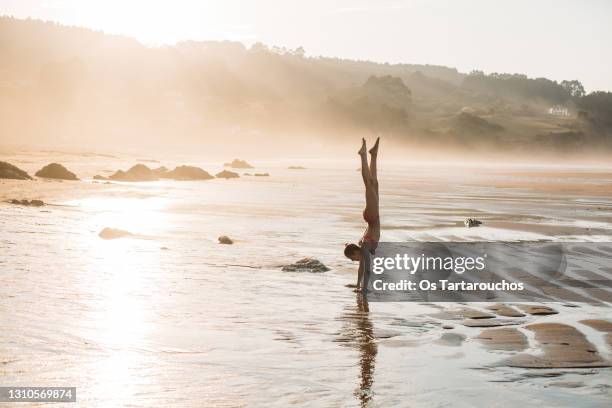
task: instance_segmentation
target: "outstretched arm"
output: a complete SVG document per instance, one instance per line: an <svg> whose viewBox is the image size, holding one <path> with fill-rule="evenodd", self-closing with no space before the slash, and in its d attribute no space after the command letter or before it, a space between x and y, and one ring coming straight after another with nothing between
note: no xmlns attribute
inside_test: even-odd
<svg viewBox="0 0 612 408"><path fill-rule="evenodd" d="M362 254L360 263L361 267L361 274L363 278L360 286L361 292L365 294L367 292L369 283L371 269L371 255L374 253L372 252L369 244L364 244L362 247Z"/></svg>
<svg viewBox="0 0 612 408"><path fill-rule="evenodd" d="M362 278L363 277L364 263L363 259L362 258L359 262L358 273L357 279L356 288L359 289L361 284Z"/></svg>

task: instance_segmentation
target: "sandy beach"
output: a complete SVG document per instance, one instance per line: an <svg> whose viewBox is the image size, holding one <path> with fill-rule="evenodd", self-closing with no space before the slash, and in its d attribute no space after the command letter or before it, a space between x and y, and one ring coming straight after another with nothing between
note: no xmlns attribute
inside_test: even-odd
<svg viewBox="0 0 612 408"><path fill-rule="evenodd" d="M257 172L270 172L270 176L207 181L99 182L91 179L140 162L151 166L193 164L213 173L222 169L222 161L203 161L194 157L154 157L147 163L137 156L50 152L12 151L0 157L32 174L50 162L60 162L80 176L81 181L0 180L0 307L5 317L0 324L0 372L4 383L77 386L79 406L203 406L311 406L486 406L497 400L503 406L529 405L598 407L608 405L612 391L611 349L608 305L547 303L550 313L516 304L491 308L491 303L368 303L344 286L355 281L355 266L341 256L344 243L358 240L362 232L363 193L354 162L252 160ZM612 171L608 168L537 166L463 166L458 164L386 163L380 168L381 190L382 241L515 241L608 242L612 237ZM306 257L316 258L331 269L324 273L283 272L280 267ZM564 345L551 346L546 336L552 330L572 336L571 350L588 350L589 365L580 354L573 363ZM105 227L125 231L132 235L106 241L98 235ZM38 208L8 204L7 199L41 199L47 204ZM465 228L463 220L471 216L484 222L479 228ZM513 321L506 327L482 324L489 319ZM231 236L235 245L219 245L219 235ZM304 166L302 171L287 169L292 165Z"/></svg>

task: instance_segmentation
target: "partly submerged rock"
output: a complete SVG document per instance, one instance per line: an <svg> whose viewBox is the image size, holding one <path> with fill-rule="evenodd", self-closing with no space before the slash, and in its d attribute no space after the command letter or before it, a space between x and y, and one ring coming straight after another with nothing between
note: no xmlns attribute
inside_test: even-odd
<svg viewBox="0 0 612 408"><path fill-rule="evenodd" d="M216 178L222 178L227 179L234 178L238 178L240 177L238 173L233 172L225 170L223 170L215 175Z"/></svg>
<svg viewBox="0 0 612 408"><path fill-rule="evenodd" d="M263 177L269 177L270 175L270 174L266 172L267 173L255 173L254 176Z"/></svg>
<svg viewBox="0 0 612 408"><path fill-rule="evenodd" d="M28 180L32 180L32 177L28 175L28 173L11 164L7 162L0 161L0 179L7 179Z"/></svg>
<svg viewBox="0 0 612 408"><path fill-rule="evenodd" d="M133 234L127 231L107 227L102 230L98 234L100 238L109 240L112 239L117 239L119 238L133 236Z"/></svg>
<svg viewBox="0 0 612 408"><path fill-rule="evenodd" d="M477 227L482 224L482 222L476 219L472 218L469 218L464 221L464 225L469 228L476 227Z"/></svg>
<svg viewBox="0 0 612 408"><path fill-rule="evenodd" d="M43 206L45 203L41 200L36 199L32 200L23 199L21 200L13 199L9 201L11 204L27 206L31 206L38 207Z"/></svg>
<svg viewBox="0 0 612 408"><path fill-rule="evenodd" d="M223 235L223 236L218 237L218 240L220 244L225 244L230 245L234 243L232 239L227 236Z"/></svg>
<svg viewBox="0 0 612 408"><path fill-rule="evenodd" d="M460 346L466 338L466 336L462 334L458 333L443 333L440 338L435 341L435 343L440 345L447 346L456 347Z"/></svg>
<svg viewBox="0 0 612 408"><path fill-rule="evenodd" d="M143 164L137 164L132 167L126 172L119 170L108 178L112 180L123 181L154 181L158 179L157 175L153 172L150 168Z"/></svg>
<svg viewBox="0 0 612 408"><path fill-rule="evenodd" d="M228 163L224 163L224 166L234 168L244 169L251 168L255 168L244 160L236 159L234 159L232 162Z"/></svg>
<svg viewBox="0 0 612 408"><path fill-rule="evenodd" d="M329 271L330 269L318 260L313 258L304 258L292 264L283 266L281 270L288 272L308 272L317 273Z"/></svg>
<svg viewBox="0 0 612 408"><path fill-rule="evenodd" d="M300 166L289 166L288 169L293 170L304 170L307 168Z"/></svg>
<svg viewBox="0 0 612 408"><path fill-rule="evenodd" d="M204 170L198 167L192 166L180 166L171 171L168 171L160 175L160 177L172 179L177 180L207 180L215 178Z"/></svg>
<svg viewBox="0 0 612 408"><path fill-rule="evenodd" d="M62 165L58 163L51 163L41 169L35 173L35 176L43 178L53 179L70 180L79 180L77 176Z"/></svg>

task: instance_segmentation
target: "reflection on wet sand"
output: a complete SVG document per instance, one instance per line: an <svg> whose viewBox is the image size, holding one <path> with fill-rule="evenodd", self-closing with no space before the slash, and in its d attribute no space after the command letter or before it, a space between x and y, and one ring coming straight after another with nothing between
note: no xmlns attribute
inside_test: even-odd
<svg viewBox="0 0 612 408"><path fill-rule="evenodd" d="M363 407L368 406L373 397L372 388L374 380L375 360L378 349L374 335L374 328L372 322L369 317L369 307L367 297L365 297L360 293L356 295L356 308L347 308L346 312L341 316L340 320L344 322L341 332L337 341L355 348L359 351L359 358L360 368L358 385L359 383L359 388L355 390L354 394L360 401Z"/></svg>
<svg viewBox="0 0 612 408"><path fill-rule="evenodd" d="M369 312L366 301L343 286L355 280L355 265L344 260L339 249L345 239L361 236L363 194L355 167L340 168L335 162L301 172L287 170L285 162L257 170L274 172L272 179L213 180L209 182L81 183L0 181L0 310L10 311L10 319L0 319L0 371L4 384L54 384L77 387L81 406L303 406L425 406L482 405L496 399L508 406L527 406L537 400L542 406L609 406L609 368L531 370L497 365L521 353L521 363L558 363L541 352L548 332L562 331L572 339L558 349L564 359L578 334L557 324L575 327L602 359L610 360L607 323L610 308L583 304L549 304L559 313L543 315L540 303L534 315L513 305L511 310L490 310L484 305L472 305L475 313L492 315L490 319L475 318L476 314L456 316L451 312L467 305L377 302ZM491 187L496 178L483 168L467 169L417 165L405 167L385 166L384 240L390 242L423 241L500 241L609 242L612 230L612 202L606 197L565 192L561 177L557 194ZM51 162L64 162L87 177L135 160L90 160L81 167L62 157L47 155L13 160L31 172ZM279 267L305 257L315 257L333 270L320 274L281 271ZM16 206L3 201L15 198L40 199L49 204L41 208ZM130 232L136 236L105 240L98 235L106 227ZM585 265L579 268L584 279L601 280L606 270ZM236 238L237 245L221 247L216 239L220 234ZM510 327L471 327L494 323L493 319L517 322ZM474 216L485 223L477 228L465 228L463 220ZM574 360L574 364L593 357L591 352ZM597 321L600 331L582 322Z"/></svg>

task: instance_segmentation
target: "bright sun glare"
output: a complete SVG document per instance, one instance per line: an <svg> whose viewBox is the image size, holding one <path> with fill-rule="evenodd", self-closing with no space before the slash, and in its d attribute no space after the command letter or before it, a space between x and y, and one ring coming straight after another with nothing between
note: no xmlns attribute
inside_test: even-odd
<svg viewBox="0 0 612 408"><path fill-rule="evenodd" d="M220 26L217 17L221 14L233 13L238 17L239 9L234 10L224 2L206 1L180 1L176 2L154 1L99 1L77 2L69 10L73 18L78 24L102 30L109 33L126 35L137 39L149 45L171 44L189 38L198 38L223 39L234 36L228 26Z"/></svg>

